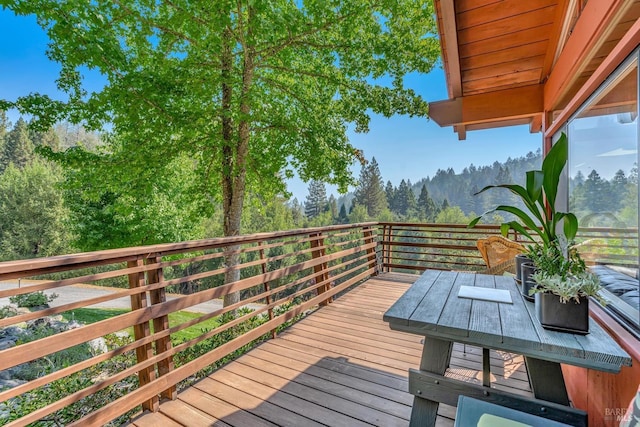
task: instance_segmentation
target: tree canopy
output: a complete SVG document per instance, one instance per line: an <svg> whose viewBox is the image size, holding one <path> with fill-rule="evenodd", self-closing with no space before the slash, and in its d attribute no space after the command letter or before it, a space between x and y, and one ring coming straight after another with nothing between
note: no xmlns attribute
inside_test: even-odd
<svg viewBox="0 0 640 427"><path fill-rule="evenodd" d="M85 123L90 129L109 128L116 136L103 157L74 155L84 164L101 160L103 173L118 173L132 181L147 181L139 187L150 192L154 184L172 173L172 162L177 158L191 159L198 184L191 194L196 199L222 203L224 236L239 235L247 190L274 195L285 191L284 178L293 176L295 169L303 180L317 179L338 185L344 192L353 180L348 166L363 158L362 153L349 143L346 133L349 123L359 132L367 131L371 112L389 116L396 114L427 116L428 105L422 98L404 86L404 77L410 72L429 72L440 55L431 0L336 0L328 2L271 0L193 0L153 1L1 0L1 4L21 15L35 14L50 38L48 56L62 65L58 87L69 95L64 103L40 94L31 94L12 102L0 102L0 109L13 108L33 114L44 130L61 119ZM107 79L101 91L89 93L81 85L85 68L96 70ZM225 282L238 280L239 270L232 269ZM231 253L226 265L237 265L239 255Z"/></svg>
<svg viewBox="0 0 640 427"><path fill-rule="evenodd" d="M226 235L238 234L246 189L275 193L284 191L284 180L296 171L304 179L319 179L345 190L352 181L349 165L363 156L346 138L347 125L352 123L357 131L367 131L370 113L427 116L427 103L402 84L408 72L430 72L439 54L432 2L428 0L301 1L188 1L154 2L146 1L2 0L2 4L21 15L34 14L51 39L48 56L62 65L58 86L69 95L64 103L40 94L31 94L12 102L4 102L0 108L14 107L33 114L44 129L63 118L84 123L90 128L108 128L119 136L110 149L110 165L105 169L140 179L162 179L173 158L183 155L198 162L193 166L202 183L195 197L223 202ZM101 91L89 93L82 86L82 73L87 68L99 71L107 81Z"/></svg>

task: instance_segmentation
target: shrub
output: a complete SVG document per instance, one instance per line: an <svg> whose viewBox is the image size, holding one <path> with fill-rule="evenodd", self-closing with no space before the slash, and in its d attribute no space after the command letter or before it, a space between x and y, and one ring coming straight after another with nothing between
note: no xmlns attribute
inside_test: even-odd
<svg viewBox="0 0 640 427"><path fill-rule="evenodd" d="M29 294L23 294L10 297L10 302L17 305L19 307L33 308L34 307L44 306L51 302L59 296L55 293L48 296L41 291L37 291Z"/></svg>
<svg viewBox="0 0 640 427"><path fill-rule="evenodd" d="M0 319L3 319L8 317L12 317L16 315L17 315L17 310L12 306L8 305L6 306L0 307Z"/></svg>

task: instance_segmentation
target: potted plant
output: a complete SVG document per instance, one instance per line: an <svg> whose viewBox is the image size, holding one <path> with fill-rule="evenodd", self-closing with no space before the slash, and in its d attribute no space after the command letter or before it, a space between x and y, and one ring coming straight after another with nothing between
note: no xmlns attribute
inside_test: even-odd
<svg viewBox="0 0 640 427"><path fill-rule="evenodd" d="M583 331L585 322L581 317L582 325L575 326L555 325L554 321L547 321L546 314L550 313L572 311L574 304L568 303L585 301L583 297L595 296L600 287L596 277L587 271L584 263L575 248L569 250L569 242L573 242L578 230L578 220L574 213L562 212L556 209L556 202L562 171L566 165L568 157L568 141L564 132L544 158L541 169L526 172L526 183L524 187L516 184L491 185L480 190L477 194L496 188L505 188L520 198L525 210L517 206L500 205L469 222L469 227L474 227L483 216L496 211L506 212L514 215L518 219L501 224L501 231L504 236L512 229L529 239L532 243L528 248L527 254L535 266L536 272L533 276L535 287L533 291L526 286L523 278L521 291L526 298L535 295L537 312L544 317L543 326L562 330ZM562 305L548 309L545 300L552 299ZM569 322L576 315L568 313L565 317ZM588 308L586 308L586 328L588 331ZM584 310L587 306L585 302L580 308Z"/></svg>
<svg viewBox="0 0 640 427"><path fill-rule="evenodd" d="M569 248L565 241L560 240L560 245L543 248L539 247L535 250L530 250L529 255L536 266L536 271L533 275L535 286L529 291L531 295L535 295L535 304L537 317L544 328L582 334L587 334L589 330L589 298L594 297L603 302L598 293L601 288L599 278L594 274L588 271L585 264L575 247Z"/></svg>
<svg viewBox="0 0 640 427"><path fill-rule="evenodd" d="M514 215L518 219L501 224L501 233L506 236L511 228L533 242L528 252L537 251L539 247L543 250L559 245L560 236L571 242L575 238L578 228L578 222L576 217L573 213L561 212L556 209L556 199L562 171L567 162L568 154L568 141L564 132L544 158L541 169L526 172L526 183L524 187L517 184L510 184L492 185L485 187L476 194L492 189L501 188L509 190L519 198L526 210L522 210L519 206L500 205L486 212L472 220L468 226L473 228L484 215L498 211L506 212ZM529 290L523 277L521 291L524 296L529 298Z"/></svg>

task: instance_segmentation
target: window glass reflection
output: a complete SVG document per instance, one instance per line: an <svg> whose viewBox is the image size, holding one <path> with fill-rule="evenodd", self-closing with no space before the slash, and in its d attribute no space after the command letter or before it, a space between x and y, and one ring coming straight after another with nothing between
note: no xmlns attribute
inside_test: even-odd
<svg viewBox="0 0 640 427"><path fill-rule="evenodd" d="M640 324L638 309L640 302L638 291L638 147L637 63L634 61L621 69L569 123L568 130L570 153L568 173L569 177L569 207L578 217L581 228L578 241L581 252L588 263L593 265L607 288L611 308L636 325Z"/></svg>

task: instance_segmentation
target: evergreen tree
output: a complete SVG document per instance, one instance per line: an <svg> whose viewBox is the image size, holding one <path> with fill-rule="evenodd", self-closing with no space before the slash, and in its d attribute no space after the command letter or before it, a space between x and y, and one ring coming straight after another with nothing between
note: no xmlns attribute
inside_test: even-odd
<svg viewBox="0 0 640 427"><path fill-rule="evenodd" d="M9 132L10 124L8 119L4 110L0 110L0 160L2 157L2 153L4 152L4 148L7 134Z"/></svg>
<svg viewBox="0 0 640 427"><path fill-rule="evenodd" d="M419 214L420 219L427 222L434 222L437 215L437 208L435 203L430 196L426 185L423 184L417 203L417 207Z"/></svg>
<svg viewBox="0 0 640 427"><path fill-rule="evenodd" d="M495 206L503 204L509 205L513 205L517 203L516 197L509 191L493 191L495 192L484 193L484 210L488 210ZM512 184L514 181L508 168L496 162L494 165L494 170L497 169L496 175L492 183L493 185Z"/></svg>
<svg viewBox="0 0 640 427"><path fill-rule="evenodd" d="M35 147L47 147L54 151L60 151L61 147L60 138L57 132L52 128L45 132L35 131L30 131L30 138L32 142Z"/></svg>
<svg viewBox="0 0 640 427"><path fill-rule="evenodd" d="M327 204L326 190L325 185L323 182L316 180L312 180L309 185L309 193L306 199L305 204L305 213L308 218L314 218L321 214L324 210Z"/></svg>
<svg viewBox="0 0 640 427"><path fill-rule="evenodd" d="M2 260L22 259L58 255L65 253L69 250L70 237L67 225L68 219L68 210L64 207L62 191L57 187L63 176L58 168L41 160L34 160L20 169L11 162L0 178L0 256Z"/></svg>
<svg viewBox="0 0 640 427"><path fill-rule="evenodd" d="M601 178L597 171L594 168L588 176L584 184L584 190L585 202L587 203L587 207L590 212L606 212L611 210L609 194L608 192L609 183Z"/></svg>
<svg viewBox="0 0 640 427"><path fill-rule="evenodd" d="M450 207L448 200L445 198L442 203L441 208L440 210L443 211Z"/></svg>
<svg viewBox="0 0 640 427"><path fill-rule="evenodd" d="M333 194L329 196L327 207L331 213L331 217L334 221L338 218L338 214L337 201Z"/></svg>
<svg viewBox="0 0 640 427"><path fill-rule="evenodd" d="M339 213L338 218L338 222L342 224L343 224L347 223L349 219L348 218L347 210L345 204L342 204Z"/></svg>
<svg viewBox="0 0 640 427"><path fill-rule="evenodd" d="M381 175L377 161L374 156L369 164L362 167L357 187L355 191L355 203L366 208L369 218L376 218L387 206L387 199Z"/></svg>
<svg viewBox="0 0 640 427"><path fill-rule="evenodd" d="M387 201L387 205L390 210L395 212L397 210L396 201L396 194L397 190L390 181L387 181L385 188L385 192Z"/></svg>
<svg viewBox="0 0 640 427"><path fill-rule="evenodd" d="M292 214L292 218L294 227L301 226L303 222L304 212L304 206L299 202L297 198L295 198L291 201L290 206Z"/></svg>
<svg viewBox="0 0 640 427"><path fill-rule="evenodd" d="M4 171L11 162L18 168L21 168L34 158L34 149L33 144L30 138L29 130L26 122L21 117L12 130L7 134L1 161L0 164L0 172Z"/></svg>
<svg viewBox="0 0 640 427"><path fill-rule="evenodd" d="M619 207L627 196L627 189L628 181L623 170L619 169L615 174L611 182L611 190L610 194L612 206Z"/></svg>
<svg viewBox="0 0 640 427"><path fill-rule="evenodd" d="M629 183L637 185L638 183L638 167L636 162L634 162L634 164L631 170L627 179Z"/></svg>
<svg viewBox="0 0 640 427"><path fill-rule="evenodd" d="M407 215L416 208L416 201L415 196L409 184L403 179L400 184L398 188L396 197L397 201L397 212L402 215Z"/></svg>
<svg viewBox="0 0 640 427"><path fill-rule="evenodd" d="M480 190L477 184L472 184L470 191L470 197L469 212L473 212L477 214L480 214L484 212L485 201L485 197L486 193L477 194Z"/></svg>

